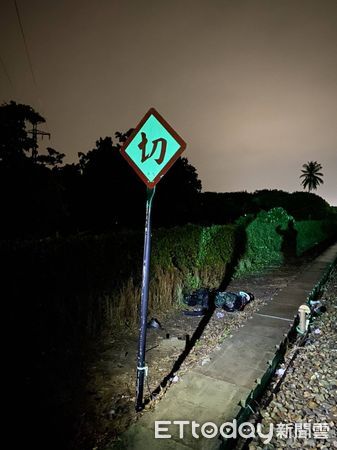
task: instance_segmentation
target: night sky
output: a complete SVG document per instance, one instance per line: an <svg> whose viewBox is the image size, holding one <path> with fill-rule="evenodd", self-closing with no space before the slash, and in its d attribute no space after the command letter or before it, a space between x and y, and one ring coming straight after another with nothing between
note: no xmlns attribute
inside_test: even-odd
<svg viewBox="0 0 337 450"><path fill-rule="evenodd" d="M47 119L47 126L41 128L52 133L52 140L46 144L67 155L66 162L77 162L77 153L90 151L98 138L134 127L150 107L155 107L187 142L186 156L197 169L205 191L226 191L267 189L302 190L299 177L302 164L313 159L323 165L324 183L316 192L332 204L337 204L337 0L122 0L74 1L17 0L32 67L31 71L13 0L1 0L0 29L0 102L14 101L31 105Z"/></svg>

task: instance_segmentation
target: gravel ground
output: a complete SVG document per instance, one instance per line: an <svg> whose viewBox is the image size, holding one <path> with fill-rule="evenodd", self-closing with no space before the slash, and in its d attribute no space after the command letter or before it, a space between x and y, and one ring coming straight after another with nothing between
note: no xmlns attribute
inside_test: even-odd
<svg viewBox="0 0 337 450"><path fill-rule="evenodd" d="M315 318L310 328L310 332L304 345L300 347L293 346L288 352L277 376L273 380L272 389L279 385L272 397L272 401L260 411L262 416L262 430L267 433L271 423L274 427L274 435L270 443L263 443L259 437L250 442L249 450L310 448L315 449L324 449L337 448L337 434L336 430L337 418L337 280L336 266L323 290L321 301L327 307L327 312ZM270 396L270 392L266 394L264 401ZM282 377L283 369L287 370Z"/></svg>

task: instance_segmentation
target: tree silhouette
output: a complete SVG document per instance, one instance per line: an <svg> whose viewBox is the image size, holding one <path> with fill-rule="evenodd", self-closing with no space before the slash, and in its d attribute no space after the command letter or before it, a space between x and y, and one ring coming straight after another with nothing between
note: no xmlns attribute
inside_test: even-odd
<svg viewBox="0 0 337 450"><path fill-rule="evenodd" d="M96 143L96 147L85 154L79 153L82 182L82 213L83 224L86 229L92 229L98 231L103 231L116 228L125 227L137 228L143 222L143 207L145 196L145 187L141 181L121 155L119 151L119 144L114 144L111 137L105 137L104 139L100 138Z"/></svg>
<svg viewBox="0 0 337 450"><path fill-rule="evenodd" d="M179 157L173 165L157 185L156 197L154 201L153 217L155 226L166 226L181 225L189 222L194 223L199 220L200 212L200 196L202 185L197 173L195 167L188 162L187 158L183 157Z"/></svg>
<svg viewBox="0 0 337 450"><path fill-rule="evenodd" d="M36 156L36 160L37 162L50 167L55 168L61 165L62 165L65 154L59 152L52 148L48 147L47 148L47 154L43 154L39 155Z"/></svg>
<svg viewBox="0 0 337 450"><path fill-rule="evenodd" d="M40 155L37 150L38 146L34 139L29 136L29 128L33 127L40 123L44 123L45 119L30 106L12 101L8 104L0 105L0 189L2 193L0 200L0 210L2 218L0 225L0 237L30 237L50 235L59 229L64 216L64 207L61 196L62 189L53 171L58 165L62 164L63 154L49 148L47 155Z"/></svg>
<svg viewBox="0 0 337 450"><path fill-rule="evenodd" d="M49 147L47 149L47 154L40 154L37 152L38 146L33 137L28 136L32 131L27 130L27 126L35 126L40 123L45 123L45 119L30 106L11 101L9 104L4 104L0 106L0 164L11 165L21 164L30 159L32 163L36 163L53 168L62 165L65 154L59 152Z"/></svg>
<svg viewBox="0 0 337 450"><path fill-rule="evenodd" d="M9 104L5 103L0 106L0 163L7 164L15 164L21 162L29 157L29 152L32 152L35 144L32 138L28 136L28 132L26 128L26 124L35 125L45 122L45 119L30 106L11 101Z"/></svg>
<svg viewBox="0 0 337 450"><path fill-rule="evenodd" d="M84 222L87 229L101 230L124 227L131 228L142 228L144 224L145 200L146 189L144 184L122 156L119 150L122 143L126 140L133 130L131 129L125 133L116 132L115 137L119 140L115 145L111 137L101 138L96 142L96 147L86 154L79 153L83 185L82 207ZM158 185L155 198L154 215L154 226L168 226L189 222L193 222L198 212L198 202L201 189L201 184L195 168L189 164L186 158L179 158Z"/></svg>
<svg viewBox="0 0 337 450"><path fill-rule="evenodd" d="M317 161L310 161L302 166L305 170L301 170L302 174L302 175L299 177L304 179L301 182L305 190L308 186L308 191L311 192L312 190L316 190L319 185L324 183L322 178L320 178L324 175L320 171L322 168L321 164L317 163Z"/></svg>
<svg viewBox="0 0 337 450"><path fill-rule="evenodd" d="M123 228L135 229L144 227L146 187L120 153L120 147L134 130L114 133L115 143L110 136L96 141L96 147L86 153L79 153L79 164L63 165L64 154L49 147L44 154L39 152L37 143L30 130L46 120L30 106L11 102L0 106L0 188L3 194L0 200L0 211L3 218L0 224L0 236L5 237L37 237L48 236L56 232L72 233L80 231L99 232ZM189 164L186 158L179 158L158 185L155 201L154 216L154 224L158 226L170 226L196 221L200 213L199 209L201 185L195 168Z"/></svg>

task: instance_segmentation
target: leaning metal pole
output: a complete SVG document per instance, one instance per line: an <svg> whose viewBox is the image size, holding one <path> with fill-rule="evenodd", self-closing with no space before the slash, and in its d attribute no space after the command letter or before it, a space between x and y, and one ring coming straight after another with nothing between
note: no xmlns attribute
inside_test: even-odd
<svg viewBox="0 0 337 450"><path fill-rule="evenodd" d="M144 380L147 373L147 368L145 365L146 340L147 322L148 296L149 292L149 275L150 265L151 243L151 212L152 202L155 191L155 187L152 189L147 188L146 212L145 227L143 263L142 281L141 302L140 311L139 334L137 364L136 400L136 411L139 411L143 409L143 402Z"/></svg>

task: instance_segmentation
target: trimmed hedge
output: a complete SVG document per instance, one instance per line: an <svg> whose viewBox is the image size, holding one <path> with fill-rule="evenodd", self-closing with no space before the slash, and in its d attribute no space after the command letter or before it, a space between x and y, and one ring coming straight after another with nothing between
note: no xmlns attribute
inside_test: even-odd
<svg viewBox="0 0 337 450"><path fill-rule="evenodd" d="M158 278L158 284L165 283L165 274L171 274L172 280L175 280L176 286L175 294L173 295L175 303L180 303L184 293L202 286L213 288L218 287L224 276L224 272L227 265L232 261L235 247L235 236L237 231L235 226L227 225L207 227L203 227L195 225L188 225L184 227L177 227L169 230L165 229L158 230L153 233L153 241L151 261L151 270L152 274L160 273L162 279Z"/></svg>
<svg viewBox="0 0 337 450"><path fill-rule="evenodd" d="M337 223L333 221L325 220L312 220L308 221L304 221L296 222L295 227L297 231L297 254L300 255L302 254L316 245L317 245L325 240L330 238L337 234Z"/></svg>
<svg viewBox="0 0 337 450"><path fill-rule="evenodd" d="M246 249L239 261L235 275L240 276L248 272L255 272L271 265L280 264L283 262L284 256L282 252L282 245L284 232L294 220L283 208L274 208L267 212L263 211L258 214L254 220L251 216L247 219L243 218L238 221L238 226L245 227L246 241Z"/></svg>
<svg viewBox="0 0 337 450"><path fill-rule="evenodd" d="M236 271L235 276L240 276L248 272L256 272L269 266L281 264L288 257L295 257L301 255L315 246L337 235L337 225L336 221L323 220L297 221L282 208L273 208L267 212L263 211L258 214L254 220L251 216L242 218L237 221L237 225L245 228L246 240L246 249L243 255L240 259Z"/></svg>
<svg viewBox="0 0 337 450"><path fill-rule="evenodd" d="M152 267L159 266L164 269L175 267L184 271L192 271L196 268L215 267L222 266L231 260L234 248L234 244L235 226L227 225L216 225L209 227L203 227L195 225L189 225L182 227L177 227L169 230L165 229L158 230L153 233Z"/></svg>

